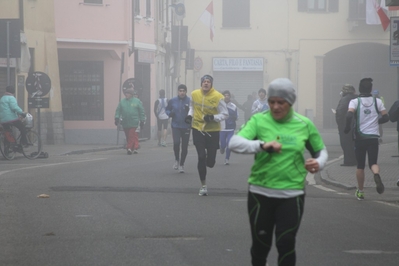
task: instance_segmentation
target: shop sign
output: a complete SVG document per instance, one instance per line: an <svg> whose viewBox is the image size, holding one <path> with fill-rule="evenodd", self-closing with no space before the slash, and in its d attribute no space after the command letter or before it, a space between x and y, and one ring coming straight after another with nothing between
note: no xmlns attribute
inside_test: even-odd
<svg viewBox="0 0 399 266"><path fill-rule="evenodd" d="M262 58L213 58L213 71L263 71L264 59Z"/></svg>

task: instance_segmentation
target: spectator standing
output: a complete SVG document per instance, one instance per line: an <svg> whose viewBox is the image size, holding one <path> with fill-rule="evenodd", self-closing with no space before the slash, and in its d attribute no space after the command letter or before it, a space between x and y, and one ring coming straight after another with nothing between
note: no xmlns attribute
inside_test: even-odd
<svg viewBox="0 0 399 266"><path fill-rule="evenodd" d="M372 97L371 93L373 85L371 78L363 78L359 84L359 97L350 101L346 119L346 126L344 132L349 133L351 129L352 121L353 117L356 116L355 137L355 152L357 160L357 166L356 175L358 186L355 195L359 201L364 199L364 187L365 175L364 171L366 158L366 153L368 158L368 164L370 169L374 175L374 180L376 184L376 189L379 194L384 193L384 187L380 175L379 176L380 169L377 163L378 159L379 145L379 124L389 121L389 117L382 101L378 98Z"/></svg>
<svg viewBox="0 0 399 266"><path fill-rule="evenodd" d="M249 95L248 94L247 99L242 105L243 108L242 109L244 112L244 119L246 123L250 118L252 114L252 107L254 100L252 96L253 95Z"/></svg>
<svg viewBox="0 0 399 266"><path fill-rule="evenodd" d="M252 260L252 265L266 265L267 257L272 245L273 231L275 230L276 243L279 265L295 265L296 261L295 245L296 235L300 225L304 209L305 191L305 180L308 172L315 173L321 170L325 166L328 156L324 143L317 129L310 119L295 112L292 107L296 98L295 90L291 80L284 78L280 78L271 82L268 89L268 103L271 110L253 115L250 119L230 141L230 149L235 152L246 154L255 154L255 161L248 180L249 186L247 205L252 238L251 254ZM303 155L306 147L309 151L312 157L306 160Z"/></svg>
<svg viewBox="0 0 399 266"><path fill-rule="evenodd" d="M228 111L222 94L213 88L213 77L209 75L206 75L201 78L201 88L194 90L191 94L191 100L189 113L185 120L187 123L192 125L192 130L193 140L198 156L198 162L197 166L202 186L199 191L199 196L204 196L208 195L207 187L206 183L207 167L213 168L215 164L217 149L219 149L219 134L221 129L220 122L228 118Z"/></svg>
<svg viewBox="0 0 399 266"><path fill-rule="evenodd" d="M158 140L158 146L161 146L166 147L167 130L169 117L166 113L166 107L168 103L168 99L165 96L165 90L161 89L159 92L159 99L157 99L154 105L154 113L157 119L157 126L158 130L157 134Z"/></svg>
<svg viewBox="0 0 399 266"><path fill-rule="evenodd" d="M136 154L138 153L139 144L138 135L136 131L137 128L140 124L140 128L143 128L146 118L143 106L141 101L138 98L134 97L133 98L134 92L133 86L123 91L125 98L121 100L117 107L115 114L115 124L117 127L120 122L125 133L126 138L127 142L127 154L130 155L133 153Z"/></svg>
<svg viewBox="0 0 399 266"><path fill-rule="evenodd" d="M385 102L383 97L379 95L379 90L374 90L372 91L372 95L375 99L376 98L382 99L381 100L385 107ZM383 133L383 129L382 124L379 124L379 132L380 136L379 139L379 143L382 144L383 140L382 141ZM379 115L379 118L381 118L381 115Z"/></svg>
<svg viewBox="0 0 399 266"><path fill-rule="evenodd" d="M185 161L188 151L188 146L190 135L191 127L189 124L185 123L185 119L188 114L190 103L190 99L187 95L187 89L186 85L182 84L178 86L178 95L170 100L166 108L166 112L168 116L172 118L171 123L173 142L173 149L175 158L175 162L173 168L179 171L179 173L184 173L184 165ZM180 151L180 145L181 147L181 154Z"/></svg>
<svg viewBox="0 0 399 266"><path fill-rule="evenodd" d="M229 161L231 152L229 148L228 147L229 142L231 138L234 134L236 127L236 122L238 118L238 114L236 105L230 100L231 94L230 96L230 91L227 90L223 92L223 93L229 116L226 120L221 121L221 127L222 129L220 133L220 153L223 154L225 153L225 165L229 165Z"/></svg>
<svg viewBox="0 0 399 266"><path fill-rule="evenodd" d="M355 88L349 84L345 84L342 88L340 94L341 98L336 109L336 121L338 128L340 140L341 147L343 151L344 158L343 159L343 164L340 166L353 166L357 165L355 153L353 134L345 134L344 131L346 123L346 115L348 110L349 102L353 99L358 97L355 93ZM353 129L351 129L351 133L353 133Z"/></svg>
<svg viewBox="0 0 399 266"><path fill-rule="evenodd" d="M253 102L252 108L251 110L252 114L253 114L269 110L268 100L267 99L266 95L266 90L262 88L260 90L259 88L258 94L259 98Z"/></svg>
<svg viewBox="0 0 399 266"><path fill-rule="evenodd" d="M389 118L391 122L397 122L398 140L398 153L399 151L399 100L398 100L394 102L394 103L391 107L388 113L389 114ZM397 185L399 186L399 179Z"/></svg>

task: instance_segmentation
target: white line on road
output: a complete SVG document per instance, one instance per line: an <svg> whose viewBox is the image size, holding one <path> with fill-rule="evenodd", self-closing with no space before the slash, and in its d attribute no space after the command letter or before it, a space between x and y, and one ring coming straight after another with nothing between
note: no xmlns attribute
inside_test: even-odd
<svg viewBox="0 0 399 266"><path fill-rule="evenodd" d="M41 165L37 165L26 167L18 168L10 170L0 171L0 176L7 173L20 170L34 169L36 168L49 167L61 165L72 164L77 163L88 162L92 161L105 160L105 158L98 158L94 159L90 159L77 161L69 162L56 163Z"/></svg>

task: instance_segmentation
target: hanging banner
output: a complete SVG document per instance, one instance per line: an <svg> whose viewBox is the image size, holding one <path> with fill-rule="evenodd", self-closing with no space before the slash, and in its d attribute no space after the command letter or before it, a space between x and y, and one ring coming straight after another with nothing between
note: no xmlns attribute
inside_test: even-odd
<svg viewBox="0 0 399 266"><path fill-rule="evenodd" d="M399 66L399 17L391 17L390 30L390 66Z"/></svg>

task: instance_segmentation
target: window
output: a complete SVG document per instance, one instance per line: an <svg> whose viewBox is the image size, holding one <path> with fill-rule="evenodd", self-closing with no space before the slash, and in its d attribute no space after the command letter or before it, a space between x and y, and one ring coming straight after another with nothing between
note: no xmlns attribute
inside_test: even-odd
<svg viewBox="0 0 399 266"><path fill-rule="evenodd" d="M151 18L151 0L146 0L146 18Z"/></svg>
<svg viewBox="0 0 399 266"><path fill-rule="evenodd" d="M223 27L227 28L234 27L250 27L250 0L223 0Z"/></svg>
<svg viewBox="0 0 399 266"><path fill-rule="evenodd" d="M339 8L339 0L298 0L298 11L301 12L338 12Z"/></svg>
<svg viewBox="0 0 399 266"><path fill-rule="evenodd" d="M351 20L365 20L366 18L366 0L349 0L349 14L348 19Z"/></svg>
<svg viewBox="0 0 399 266"><path fill-rule="evenodd" d="M158 20L159 22L164 23L164 0L159 0L158 3L159 3L158 12Z"/></svg>
<svg viewBox="0 0 399 266"><path fill-rule="evenodd" d="M103 0L84 0L84 3L87 4L103 4Z"/></svg>
<svg viewBox="0 0 399 266"><path fill-rule="evenodd" d="M140 16L140 0L134 0L134 12L135 16Z"/></svg>
<svg viewBox="0 0 399 266"><path fill-rule="evenodd" d="M103 81L104 77L103 68L103 62L99 61L60 61L59 63L61 86L62 108L64 116L64 120L93 121L104 120L104 88Z"/></svg>

